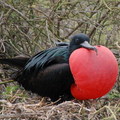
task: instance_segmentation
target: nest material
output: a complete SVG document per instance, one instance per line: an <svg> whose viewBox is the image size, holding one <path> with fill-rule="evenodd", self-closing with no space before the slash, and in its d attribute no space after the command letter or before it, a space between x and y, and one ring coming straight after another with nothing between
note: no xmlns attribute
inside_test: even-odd
<svg viewBox="0 0 120 120"><path fill-rule="evenodd" d="M118 120L120 117L120 100L107 100L104 98L96 100L80 101L75 100L71 101L67 101L60 104L56 105L53 103L46 104L42 98L40 102L37 102L40 100L32 99L27 103L23 102L15 103L16 104L11 103L6 100L0 100L2 110L1 108L1 111L0 120L6 120L10 119L15 120L17 119L22 120L60 120L88 120L96 120L105 119ZM30 102L33 103L33 101L39 103L30 104Z"/></svg>

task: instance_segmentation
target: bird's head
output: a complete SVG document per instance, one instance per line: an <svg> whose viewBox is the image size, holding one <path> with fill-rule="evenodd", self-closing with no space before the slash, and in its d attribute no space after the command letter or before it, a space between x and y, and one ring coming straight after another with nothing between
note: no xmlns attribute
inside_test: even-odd
<svg viewBox="0 0 120 120"><path fill-rule="evenodd" d="M79 48L83 48L81 47L88 49L90 49L96 51L97 54L97 50L96 47L93 46L89 44L90 40L90 38L86 35L82 33L79 34L75 35L71 38L70 46L69 44L69 50L71 54L74 50L75 50Z"/></svg>

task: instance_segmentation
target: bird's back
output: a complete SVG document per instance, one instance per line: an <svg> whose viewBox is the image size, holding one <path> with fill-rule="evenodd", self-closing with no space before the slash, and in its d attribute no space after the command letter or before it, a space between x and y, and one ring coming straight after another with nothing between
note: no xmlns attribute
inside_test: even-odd
<svg viewBox="0 0 120 120"><path fill-rule="evenodd" d="M63 63L67 63L68 61L68 46L58 46L60 47L51 48L40 52L34 56L30 59L28 61L24 69L24 75L28 75L32 73L32 75L37 73L41 70L51 65L56 64Z"/></svg>

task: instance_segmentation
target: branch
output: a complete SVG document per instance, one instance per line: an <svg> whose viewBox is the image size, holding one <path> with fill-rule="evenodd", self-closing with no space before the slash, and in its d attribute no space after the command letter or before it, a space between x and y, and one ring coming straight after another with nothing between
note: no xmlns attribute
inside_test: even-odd
<svg viewBox="0 0 120 120"><path fill-rule="evenodd" d="M30 23L28 18L22 13L18 10L12 6L8 4L3 1L0 0L0 4L1 4L9 8L17 13L30 25L40 31L39 28L35 27L34 25ZM46 33L45 35L42 31L41 33L46 36Z"/></svg>
<svg viewBox="0 0 120 120"><path fill-rule="evenodd" d="M23 114L18 114L14 115L16 114L4 115L0 115L0 119L8 119L13 118L11 119L16 118L29 118L34 117L34 119L36 115L40 115L40 113L25 113Z"/></svg>
<svg viewBox="0 0 120 120"><path fill-rule="evenodd" d="M90 38L96 30L96 29L102 21L106 19L109 13L110 12L111 12L110 8L100 19L98 22L98 24L97 22L94 28L93 26L93 28L89 34L88 34ZM119 5L120 3L119 1L115 6L115 7Z"/></svg>
<svg viewBox="0 0 120 120"><path fill-rule="evenodd" d="M22 13L12 6L8 4L3 1L0 1L1 4L13 10L19 14L23 19L28 20L28 18L22 14Z"/></svg>
<svg viewBox="0 0 120 120"><path fill-rule="evenodd" d="M68 35L64 37L64 39L68 38L71 34L75 32L78 28L82 26L84 22L80 23L68 34Z"/></svg>
<svg viewBox="0 0 120 120"><path fill-rule="evenodd" d="M14 80L10 80L8 81L0 82L0 85L12 82L16 82Z"/></svg>

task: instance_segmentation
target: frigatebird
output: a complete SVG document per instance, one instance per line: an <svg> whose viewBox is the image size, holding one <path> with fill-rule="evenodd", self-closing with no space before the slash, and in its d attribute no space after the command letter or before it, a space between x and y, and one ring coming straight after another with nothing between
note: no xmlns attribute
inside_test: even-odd
<svg viewBox="0 0 120 120"><path fill-rule="evenodd" d="M67 100L73 98L70 91L70 88L74 81L69 65L69 58L72 52L75 50L83 47L84 48L93 50L97 52L97 49L93 46L89 44L90 40L90 38L86 35L82 33L79 34L75 35L74 35L69 43L57 43L57 45L58 46L51 48L41 51L32 57L30 58L16 58L4 59L0 59L0 63L5 64L12 65L18 67L19 69L15 78L13 79L16 81L21 85L27 90L32 91L32 92L44 97L50 97L52 101L55 101L61 97L62 101ZM83 63L84 65L84 60Z"/></svg>

